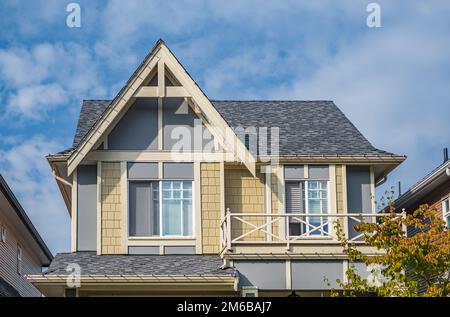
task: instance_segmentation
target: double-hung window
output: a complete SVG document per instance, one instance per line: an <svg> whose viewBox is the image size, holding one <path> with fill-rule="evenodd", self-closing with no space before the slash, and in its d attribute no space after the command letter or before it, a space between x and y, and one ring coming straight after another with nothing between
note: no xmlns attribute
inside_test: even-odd
<svg viewBox="0 0 450 317"><path fill-rule="evenodd" d="M446 224L447 228L449 228L450 230L450 197L449 197L443 201L442 204L442 212L444 221Z"/></svg>
<svg viewBox="0 0 450 317"><path fill-rule="evenodd" d="M327 217L319 216L317 215L328 214L328 181L322 180L306 180L302 181L290 181L286 182L286 212L290 213L305 214L297 217L289 217L289 236L296 236L303 235L306 236L317 236L315 235L326 236L329 234L328 221Z"/></svg>
<svg viewBox="0 0 450 317"><path fill-rule="evenodd" d="M329 167L325 165L286 165L284 169L285 185L285 203L286 213L290 213L299 214L287 217L288 221L289 236L328 236L330 232L328 221L328 216L320 216L329 214Z"/></svg>
<svg viewBox="0 0 450 317"><path fill-rule="evenodd" d="M164 236L192 236L192 181L162 181L162 226L162 231Z"/></svg>
<svg viewBox="0 0 450 317"><path fill-rule="evenodd" d="M165 236L173 236L188 237L193 236L192 187L192 181L176 180L162 180L158 181L130 181L129 186L129 236L146 236L150 237Z"/></svg>

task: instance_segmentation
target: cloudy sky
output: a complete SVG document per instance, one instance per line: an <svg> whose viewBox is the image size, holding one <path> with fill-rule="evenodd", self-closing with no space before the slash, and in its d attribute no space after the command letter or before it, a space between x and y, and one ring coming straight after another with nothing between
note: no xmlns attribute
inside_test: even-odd
<svg viewBox="0 0 450 317"><path fill-rule="evenodd" d="M53 252L69 251L69 223L68 214L44 156L49 153L68 148L71 144L82 99L109 98L114 96L157 40L163 38L208 96L217 99L332 99L376 147L409 157L391 176L382 190L401 181L404 190L442 162L442 148L450 145L450 1L377 1L381 7L381 28L368 28L366 7L371 1L278 1L143 1L78 1L81 7L81 28L68 28L66 24L66 7L71 1L36 1L1 0L0 10L0 170L14 191Z"/></svg>

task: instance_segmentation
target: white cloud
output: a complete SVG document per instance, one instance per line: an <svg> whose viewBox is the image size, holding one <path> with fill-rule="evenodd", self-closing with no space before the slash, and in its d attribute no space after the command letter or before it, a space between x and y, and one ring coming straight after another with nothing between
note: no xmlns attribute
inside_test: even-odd
<svg viewBox="0 0 450 317"><path fill-rule="evenodd" d="M108 91L103 84L99 71L100 63L91 49L71 42L65 44L57 43L53 44L47 43L38 44L30 48L20 47L14 47L0 50L0 86L4 86L6 90L3 97L7 105L6 116L15 115L22 119L28 119L36 121L43 120L48 112L58 107L65 105L74 100L79 102L83 97L93 98L104 97Z"/></svg>
<svg viewBox="0 0 450 317"><path fill-rule="evenodd" d="M0 150L0 170L33 223L52 251L60 252L69 250L70 232L69 217L65 206L56 184L50 172L50 168L44 157L49 153L61 149L61 144L53 140L47 140L42 136L35 136L4 150Z"/></svg>
<svg viewBox="0 0 450 317"><path fill-rule="evenodd" d="M66 100L66 92L57 84L50 84L48 85L44 85L28 86L17 90L17 92L10 97L7 107L7 112L12 113L17 113L22 114L25 118L34 119L42 118L42 114L47 112L53 108L64 103Z"/></svg>
<svg viewBox="0 0 450 317"><path fill-rule="evenodd" d="M450 111L448 106L450 79L448 75L450 49L447 28L440 28L440 24L449 19L438 6L433 11L410 8L401 15L397 10L392 11L385 9L385 20L394 21L390 26L387 22L382 29L374 29L350 43L340 44L335 55L317 61L318 66L311 76L302 76L301 71L294 82L271 90L270 96L274 98L291 99L333 99L351 120L375 146L395 153L408 155L408 159L393 173L388 186L395 184L400 179L403 183L403 188L407 188L441 162L440 148L450 144L450 126L448 122Z"/></svg>

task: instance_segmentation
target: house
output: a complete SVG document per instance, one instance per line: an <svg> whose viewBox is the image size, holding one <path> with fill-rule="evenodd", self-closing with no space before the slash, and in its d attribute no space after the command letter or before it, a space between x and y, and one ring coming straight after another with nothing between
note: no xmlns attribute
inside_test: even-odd
<svg viewBox="0 0 450 317"><path fill-rule="evenodd" d="M376 218L373 197L376 185L406 158L374 148L336 106L332 101L229 101L209 99L161 39L113 100L84 100L72 147L59 153L49 155L48 160L72 219L71 253L57 254L46 273L29 276L30 281L47 296L154 295L191 296L289 296L293 291L301 295L320 295L335 286L336 278L342 278L348 263L336 238L333 223L337 220L343 224L350 239L357 242L361 237L352 227L364 217ZM360 249L369 254L376 251L361 243ZM330 280L331 286L324 282L324 276Z"/></svg>
<svg viewBox="0 0 450 317"><path fill-rule="evenodd" d="M443 163L437 167L397 199L395 200L394 205L397 210L401 210L405 209L406 212L413 212L424 204L428 205L441 215L448 228L450 228L450 161L448 157L448 149L445 147ZM407 233L409 237L415 234L417 229L414 227L407 227Z"/></svg>
<svg viewBox="0 0 450 317"><path fill-rule="evenodd" d="M51 253L28 217L1 174L0 175L0 297L34 297L41 296L41 293L27 280L25 275L30 274L41 274L43 266L48 266L53 258Z"/></svg>

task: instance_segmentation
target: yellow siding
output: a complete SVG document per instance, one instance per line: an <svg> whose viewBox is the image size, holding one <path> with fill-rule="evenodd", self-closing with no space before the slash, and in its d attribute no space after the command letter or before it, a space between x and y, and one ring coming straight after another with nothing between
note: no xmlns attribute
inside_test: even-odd
<svg viewBox="0 0 450 317"><path fill-rule="evenodd" d="M275 214L279 213L279 209L280 199L278 191L279 181L278 176L282 171L281 167L280 169L276 170L272 173L271 180L271 203L272 213ZM282 219L277 221L272 224L272 232L274 235L278 235L278 229L280 224L284 224Z"/></svg>
<svg viewBox="0 0 450 317"><path fill-rule="evenodd" d="M231 213L265 213L264 198L265 187L264 182L264 175L258 172L257 173L257 177L253 177L247 169L234 169L225 169L225 207L230 209ZM254 228L237 220L233 220L231 225L232 231L232 239L238 237L244 233L248 232ZM265 234L259 231L257 231L247 236L242 241L261 241L265 239ZM264 217L244 217L243 219L257 226L262 225L265 221Z"/></svg>
<svg viewBox="0 0 450 317"><path fill-rule="evenodd" d="M221 211L220 182L221 184L220 175L220 163L202 163L200 168L201 188L201 198L202 246L204 254L211 253L218 253L220 246L220 231Z"/></svg>
<svg viewBox="0 0 450 317"><path fill-rule="evenodd" d="M121 174L120 163L109 163L103 162L101 174L102 175L101 188L101 250L102 254L122 254L122 236L121 201L121 191L120 182Z"/></svg>
<svg viewBox="0 0 450 317"><path fill-rule="evenodd" d="M343 213L344 211L344 193L343 170L342 165L336 165L336 185L337 211L339 213Z"/></svg>

